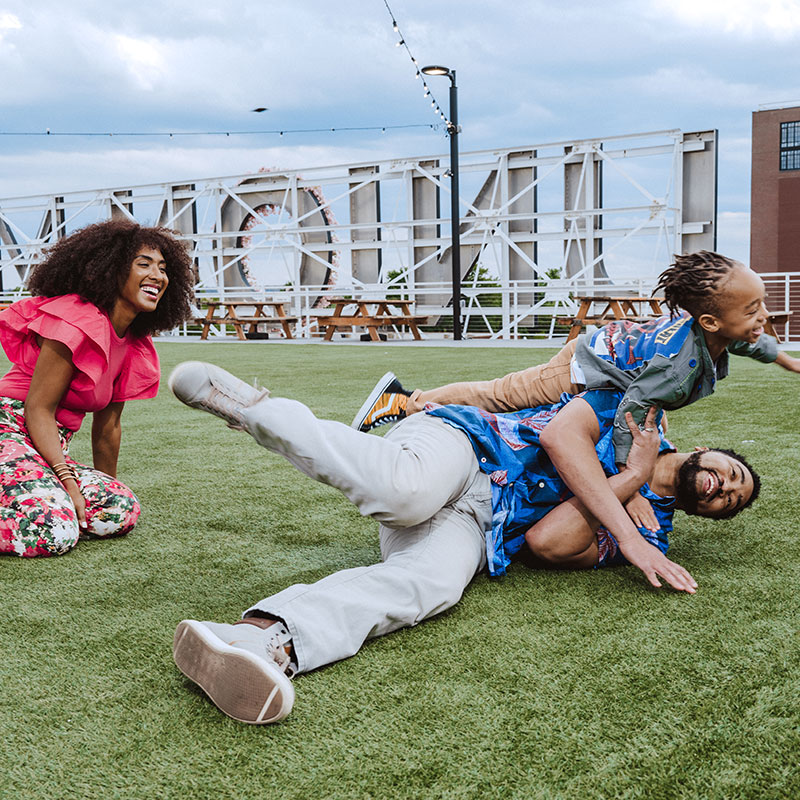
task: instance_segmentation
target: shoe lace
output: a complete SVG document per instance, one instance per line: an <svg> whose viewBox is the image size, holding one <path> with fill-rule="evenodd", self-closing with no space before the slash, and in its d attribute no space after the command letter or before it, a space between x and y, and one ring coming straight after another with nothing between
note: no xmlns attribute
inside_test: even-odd
<svg viewBox="0 0 800 800"><path fill-rule="evenodd" d="M394 414L385 414L365 423L364 429L368 431L383 425L397 422L406 415Z"/></svg>
<svg viewBox="0 0 800 800"><path fill-rule="evenodd" d="M296 666L287 650L287 646L291 647L292 636L286 627L282 623L277 623L266 629L268 635L268 639L266 645L267 652L277 665L289 678L293 678L296 672Z"/></svg>
<svg viewBox="0 0 800 800"><path fill-rule="evenodd" d="M245 405L240 398L235 396L216 386L212 386L211 390L206 398L200 401L198 405L224 418L228 423L230 427L241 430L243 425L242 410L269 395L269 390L263 389L256 398Z"/></svg>
<svg viewBox="0 0 800 800"><path fill-rule="evenodd" d="M296 668L291 659L284 646L280 646L269 649L269 654L273 660L277 665L289 678L293 678L296 672Z"/></svg>

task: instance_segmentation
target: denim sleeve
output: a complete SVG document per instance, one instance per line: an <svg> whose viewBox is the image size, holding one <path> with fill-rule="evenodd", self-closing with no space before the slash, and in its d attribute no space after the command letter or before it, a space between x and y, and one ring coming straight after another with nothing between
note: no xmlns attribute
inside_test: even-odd
<svg viewBox="0 0 800 800"><path fill-rule="evenodd" d="M659 421L661 409L679 407L689 398L697 373L698 367L688 368L687 374L678 379L674 361L657 354L629 386L616 411L614 422L613 442L615 449L615 460L618 465L625 465L632 443L632 436L625 417L626 411L632 414L635 424L639 425L643 423L649 408L655 405L659 410Z"/></svg>

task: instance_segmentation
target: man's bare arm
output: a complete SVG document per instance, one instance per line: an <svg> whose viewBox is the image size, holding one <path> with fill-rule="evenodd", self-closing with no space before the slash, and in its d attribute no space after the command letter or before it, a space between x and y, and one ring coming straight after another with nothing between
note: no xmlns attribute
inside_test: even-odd
<svg viewBox="0 0 800 800"><path fill-rule="evenodd" d="M588 568L594 566L598 559L597 529L600 525L599 521L576 496L557 506L525 533L526 542L534 558L542 561L543 565L560 566L568 568ZM642 485L650 480L658 455L660 440L657 431L642 433L629 414L626 419L632 430L633 442L631 452L633 468L624 470L608 478L608 485L620 502L626 503L635 497L641 497L638 492Z"/></svg>
<svg viewBox="0 0 800 800"><path fill-rule="evenodd" d="M575 398L560 411L541 433L540 442L547 452L561 477L577 498L581 500L591 514L614 535L623 554L630 563L640 568L653 586L660 587L659 576L666 580L673 588L691 593L695 591L697 584L686 570L668 559L655 547L644 540L611 488L596 454L594 446L599 437L599 425L591 406L581 398ZM645 429L654 429L655 411L651 409L645 421ZM636 467L629 459L628 469Z"/></svg>
<svg viewBox="0 0 800 800"><path fill-rule="evenodd" d="M534 558L544 566L556 566L575 569L590 568L598 563L598 548L596 535L600 523L577 498L573 497L557 506L527 531L525 535L526 542ZM617 497L623 502L639 489L633 485L630 470L608 478L609 484Z"/></svg>

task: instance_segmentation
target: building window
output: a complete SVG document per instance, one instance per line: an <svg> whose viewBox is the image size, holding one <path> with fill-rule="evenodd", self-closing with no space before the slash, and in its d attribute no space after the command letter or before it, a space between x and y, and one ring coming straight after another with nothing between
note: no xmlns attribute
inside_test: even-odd
<svg viewBox="0 0 800 800"><path fill-rule="evenodd" d="M781 123L780 140L780 170L800 170L800 121Z"/></svg>

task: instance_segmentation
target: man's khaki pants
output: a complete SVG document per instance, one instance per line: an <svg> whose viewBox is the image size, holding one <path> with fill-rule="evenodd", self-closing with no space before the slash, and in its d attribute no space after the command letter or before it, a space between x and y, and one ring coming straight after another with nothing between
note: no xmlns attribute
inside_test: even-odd
<svg viewBox="0 0 800 800"><path fill-rule="evenodd" d="M401 422L383 438L359 432L342 423L317 419L307 407L293 400L267 398L245 412L246 429L260 445L282 455L307 476L337 488L364 514L380 522L381 563L343 570L312 584L296 584L255 604L245 614L256 612L284 620L291 634L300 673L355 654L367 639L416 624L455 605L474 576L486 563L485 532L491 528L492 504L489 477L481 472L467 435L439 419L421 413Z"/></svg>

